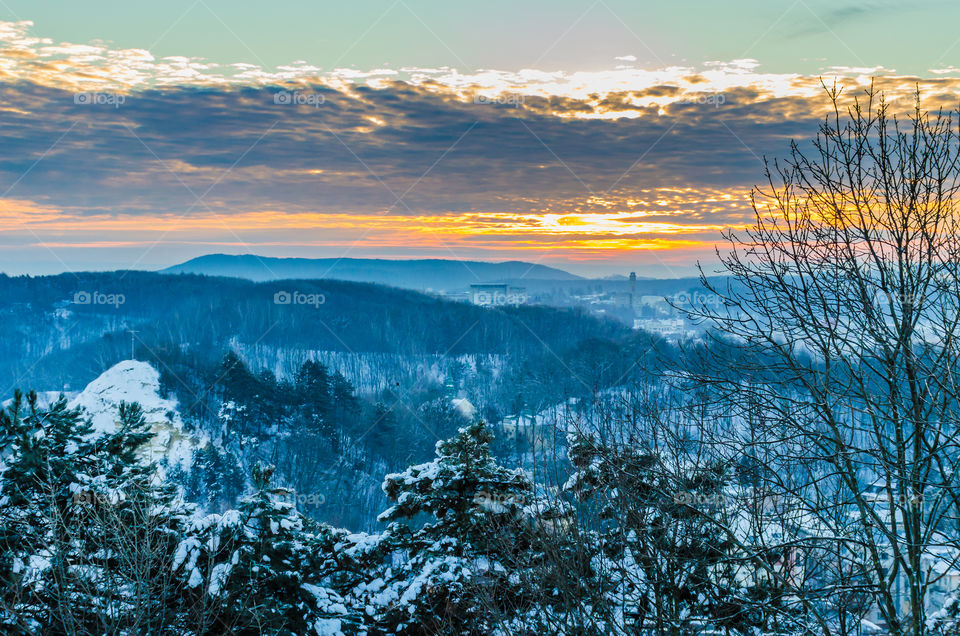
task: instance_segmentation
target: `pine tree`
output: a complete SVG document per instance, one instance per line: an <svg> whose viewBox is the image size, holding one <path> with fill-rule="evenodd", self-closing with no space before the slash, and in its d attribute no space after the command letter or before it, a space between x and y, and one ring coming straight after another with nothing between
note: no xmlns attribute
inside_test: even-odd
<svg viewBox="0 0 960 636"><path fill-rule="evenodd" d="M229 351L224 356L220 363L214 371L214 385L219 387L222 391L224 400L233 400L244 401L257 392L256 388L257 380L240 357L234 351Z"/></svg>
<svg viewBox="0 0 960 636"><path fill-rule="evenodd" d="M307 425L314 430L332 436L332 423L333 403L331 381L327 367L321 363L310 360L303 364L297 372L295 380L296 384L297 400L303 409Z"/></svg>
<svg viewBox="0 0 960 636"><path fill-rule="evenodd" d="M113 631L150 631L177 621L176 594L164 563L171 558L188 510L179 504L172 489L159 484L155 467L141 459L142 446L152 438L138 405L121 404L117 429L96 433L78 410L69 409L63 396L47 409L38 408L36 394L30 393L25 404L18 392L11 406L1 417L4 463L0 471L0 549L3 555L0 567L6 626L56 633L107 633Z"/></svg>
<svg viewBox="0 0 960 636"><path fill-rule="evenodd" d="M361 587L358 594L375 609L376 626L390 634L489 634L494 626L528 610L539 594L534 593L536 568L542 556L541 542L546 531L542 524L561 517L565 511L536 498L533 486L521 470L510 470L498 465L488 449L493 436L482 421L461 429L458 436L437 444L436 460L387 476L382 487L394 505L379 516L379 520L390 524L379 540L381 550L406 556L401 564L393 568L389 563L378 578ZM419 527L416 520L429 519Z"/></svg>
<svg viewBox="0 0 960 636"><path fill-rule="evenodd" d="M195 451L189 471L181 472L178 468L170 474L170 480L183 486L187 500L200 503L205 510L222 512L235 505L243 493L246 484L239 460L229 452L223 450L212 444L207 444Z"/></svg>
<svg viewBox="0 0 960 636"><path fill-rule="evenodd" d="M224 357L213 373L212 385L220 391L222 401L220 416L224 423L225 437L230 438L237 434L244 435L262 434L265 423L273 422L272 418L271 386L264 386L262 380L251 372L243 361L236 353L230 350Z"/></svg>
<svg viewBox="0 0 960 636"><path fill-rule="evenodd" d="M929 633L944 636L960 636L960 590L956 590L947 598L943 607L930 615L927 622L926 628Z"/></svg>
<svg viewBox="0 0 960 636"><path fill-rule="evenodd" d="M400 428L395 414L392 409L379 401L375 406L366 430L365 438L367 447L389 461L395 460L398 454L397 449L397 441L400 435Z"/></svg>
<svg viewBox="0 0 960 636"><path fill-rule="evenodd" d="M622 628L672 634L697 634L708 629L722 629L741 634L769 633L769 622L777 616L774 608L783 598L764 579L750 585L749 560L737 553L726 529L735 526L737 513L728 502L729 479L722 464L698 466L682 462L673 470L657 453L631 445L613 446L583 435L573 439L568 453L575 472L564 488L597 507L600 523L599 585L606 590L606 601L599 607L608 611L607 620L624 624Z"/></svg>
<svg viewBox="0 0 960 636"><path fill-rule="evenodd" d="M351 415L355 416L359 411L359 401L354 393L355 389L351 382L339 371L335 371L331 377L331 388L333 403L337 412L340 417Z"/></svg>
<svg viewBox="0 0 960 636"><path fill-rule="evenodd" d="M344 604L343 599L329 584L334 574L334 562L329 555L330 547L326 529L313 525L296 511L287 491L270 485L274 467L257 464L253 470L254 493L243 500L238 509L220 515L214 514L194 522L178 548L172 567L186 580L188 604L195 609L190 623L206 625L202 633L261 634L335 634L351 630L358 622ZM309 526L318 530L309 533Z"/></svg>

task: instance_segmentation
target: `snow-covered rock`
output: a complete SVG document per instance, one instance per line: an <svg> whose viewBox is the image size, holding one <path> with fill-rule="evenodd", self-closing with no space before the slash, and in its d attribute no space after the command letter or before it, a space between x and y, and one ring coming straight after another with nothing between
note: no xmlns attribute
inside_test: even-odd
<svg viewBox="0 0 960 636"><path fill-rule="evenodd" d="M475 406L466 398L454 398L452 401L452 406L461 416L468 420L472 421L476 418L477 410Z"/></svg>
<svg viewBox="0 0 960 636"><path fill-rule="evenodd" d="M154 461L166 460L170 466L189 467L195 450L205 445L206 441L184 432L181 418L178 412L176 400L163 398L160 393L160 380L158 371L146 362L127 359L106 370L70 401L71 408L81 407L90 418L95 430L99 432L110 432L115 430L119 416L119 406L121 402L136 402L142 407L145 420L156 435L147 447Z"/></svg>

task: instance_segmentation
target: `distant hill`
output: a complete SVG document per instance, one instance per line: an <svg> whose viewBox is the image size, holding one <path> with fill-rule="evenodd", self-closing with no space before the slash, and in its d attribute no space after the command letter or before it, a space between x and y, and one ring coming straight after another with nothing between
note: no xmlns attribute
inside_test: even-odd
<svg viewBox="0 0 960 636"><path fill-rule="evenodd" d="M141 271L80 272L49 276L0 276L0 331L8 336L0 340L0 391L18 386L50 389L81 386L114 363L131 358L132 344L141 356L180 358L187 349L191 357L218 360L225 351L244 349L338 352L356 354L460 356L464 355L527 356L562 352L584 340L599 338L617 340L635 336L627 326L593 316L582 310L532 306L510 307L492 310L393 287L338 280L292 280L255 282L243 279L186 274L173 276ZM274 368L277 361L267 354L263 362Z"/></svg>
<svg viewBox="0 0 960 636"><path fill-rule="evenodd" d="M501 263L436 259L400 260L341 258L282 258L239 255L210 254L161 270L163 274L189 273L240 278L256 281L267 281L287 279L330 279L374 283L415 290L433 290L438 291L461 290L472 284L479 283L531 280L581 280L581 277L553 267L518 261L499 262Z"/></svg>

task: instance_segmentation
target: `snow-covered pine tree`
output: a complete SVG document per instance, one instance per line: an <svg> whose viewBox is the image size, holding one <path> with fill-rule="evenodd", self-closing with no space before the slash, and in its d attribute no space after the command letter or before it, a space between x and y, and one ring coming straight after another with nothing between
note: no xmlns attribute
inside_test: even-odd
<svg viewBox="0 0 960 636"><path fill-rule="evenodd" d="M168 475L170 480L183 486L187 500L200 503L204 510L215 512L223 512L235 505L243 494L246 487L246 483L239 459L230 452L211 443L196 450L189 470L184 471L178 466L173 468Z"/></svg>
<svg viewBox="0 0 960 636"><path fill-rule="evenodd" d="M723 504L723 472L716 467L671 470L656 453L629 445L614 447L583 434L571 439L569 457L575 471L564 487L579 499L595 504L600 521L601 549L595 561L607 599L601 606L608 621L627 632L652 630L662 634L694 634L709 629L744 627L743 633L750 633L751 625L738 625L723 615L730 613L726 600L736 592L723 567L731 543L726 535L701 515Z"/></svg>
<svg viewBox="0 0 960 636"><path fill-rule="evenodd" d="M749 576L750 559L737 552L727 529L736 525L737 512L730 509L727 477L722 465L696 465L688 461L669 465L658 453L627 444L619 446L603 443L590 436L579 435L570 440L569 457L575 471L564 487L582 500L594 504L600 522L600 549L594 561L607 600L598 606L602 619L629 633L647 630L667 634L697 634L709 629L722 629L729 633L779 633L769 624L778 617L773 607L783 601L765 578Z"/></svg>
<svg viewBox="0 0 960 636"><path fill-rule="evenodd" d="M3 585L0 625L30 633L109 633L158 631L177 620L175 581L164 566L172 557L187 510L175 498L173 490L158 484L155 466L142 462L137 452L151 437L139 406L122 403L118 428L107 432L95 432L78 410L69 409L63 397L43 410L32 392L25 401L18 391L11 406L0 417L3 463L0 467L0 579Z"/></svg>
<svg viewBox="0 0 960 636"><path fill-rule="evenodd" d="M379 575L355 590L378 629L391 634L491 634L515 617L530 611L542 597L536 575L543 559L542 542L565 511L536 497L534 487L522 471L499 466L490 453L491 432L482 421L460 429L455 437L437 444L435 460L386 477L382 489L395 504L378 518L390 524L379 540L380 549L401 557L398 564L388 558Z"/></svg>
<svg viewBox="0 0 960 636"><path fill-rule="evenodd" d="M942 636L960 636L960 590L956 590L947 598L943 607L931 613L927 621L926 628L928 633L935 634Z"/></svg>
<svg viewBox="0 0 960 636"><path fill-rule="evenodd" d="M359 621L345 605L340 595L331 587L336 563L331 557L332 530L311 522L297 512L288 491L270 486L274 467L257 463L253 472L255 492L243 500L238 509L195 520L177 549L172 568L186 580L185 598L193 609L189 624L202 627L200 633L330 635L352 633Z"/></svg>

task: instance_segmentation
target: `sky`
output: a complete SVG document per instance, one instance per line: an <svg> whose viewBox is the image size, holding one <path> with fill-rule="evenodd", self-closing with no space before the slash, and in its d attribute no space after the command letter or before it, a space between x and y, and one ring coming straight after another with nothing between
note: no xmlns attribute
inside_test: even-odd
<svg viewBox="0 0 960 636"><path fill-rule="evenodd" d="M13 274L120 268L157 269L206 253L253 253L272 256L435 258L533 261L592 276L632 271L651 276L689 275L697 261L714 268L723 233L750 225L749 191L763 179L763 159L786 156L791 139L809 139L828 109L821 81L842 85L847 96L861 95L872 80L893 99L906 99L918 85L926 104L955 106L960 96L960 2L833 1L647 2L613 0L458 3L420 0L333 2L193 0L141 3L0 0L0 271Z"/></svg>

